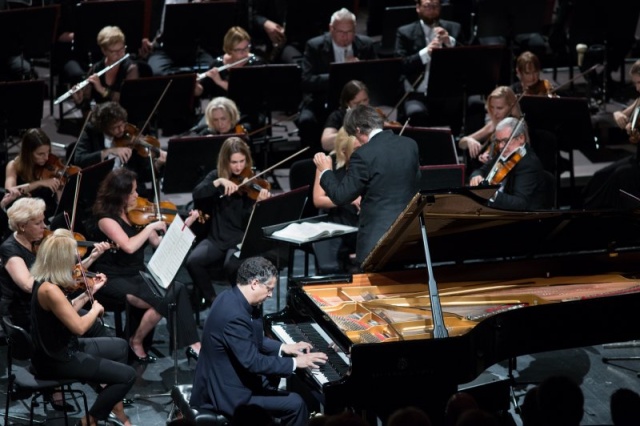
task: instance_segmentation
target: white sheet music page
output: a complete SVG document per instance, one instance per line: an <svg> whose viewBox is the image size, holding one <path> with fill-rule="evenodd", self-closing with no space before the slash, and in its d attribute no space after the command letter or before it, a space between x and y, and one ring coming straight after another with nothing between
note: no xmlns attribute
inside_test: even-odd
<svg viewBox="0 0 640 426"><path fill-rule="evenodd" d="M189 227L184 226L184 222L179 215L176 215L164 236L160 244L151 258L147 266L150 273L160 282L157 283L166 289L171 284L184 260L195 239L195 236Z"/></svg>

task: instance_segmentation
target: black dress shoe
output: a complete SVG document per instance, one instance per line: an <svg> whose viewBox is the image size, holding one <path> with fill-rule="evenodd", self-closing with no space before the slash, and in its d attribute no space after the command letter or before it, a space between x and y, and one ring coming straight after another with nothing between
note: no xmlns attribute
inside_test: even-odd
<svg viewBox="0 0 640 426"><path fill-rule="evenodd" d="M134 350L133 350L130 345L130 354L132 359L139 362L140 363L146 364L153 363L157 361L157 358L153 356L147 354L145 357L141 357L135 354Z"/></svg>
<svg viewBox="0 0 640 426"><path fill-rule="evenodd" d="M55 401L52 396L53 395L48 395L47 397L47 401L55 411L66 412L72 412L76 411L75 407L71 404L61 401L63 400L57 401Z"/></svg>
<svg viewBox="0 0 640 426"><path fill-rule="evenodd" d="M192 358L197 362L199 356L197 352L190 346L185 349L185 354L189 365L190 364L191 357Z"/></svg>

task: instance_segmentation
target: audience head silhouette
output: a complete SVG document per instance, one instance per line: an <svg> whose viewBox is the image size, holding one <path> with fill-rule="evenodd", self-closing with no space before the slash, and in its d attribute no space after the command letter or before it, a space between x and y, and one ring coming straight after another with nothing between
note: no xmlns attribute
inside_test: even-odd
<svg viewBox="0 0 640 426"><path fill-rule="evenodd" d="M547 377L539 386L538 395L538 403L542 420L546 426L578 426L582 420L583 414L584 397L582 391L577 383L569 377L560 375Z"/></svg>

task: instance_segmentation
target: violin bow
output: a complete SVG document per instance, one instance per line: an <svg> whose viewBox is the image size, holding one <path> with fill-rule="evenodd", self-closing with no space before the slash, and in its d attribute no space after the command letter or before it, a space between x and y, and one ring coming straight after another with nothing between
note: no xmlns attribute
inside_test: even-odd
<svg viewBox="0 0 640 426"><path fill-rule="evenodd" d="M173 81L174 80L169 80L163 91L146 120L143 126L139 130L138 134L134 140L134 143L138 141L146 128L149 124L151 119L155 113L160 103L166 94Z"/></svg>
<svg viewBox="0 0 640 426"><path fill-rule="evenodd" d="M410 119L410 117L408 117L404 124L399 133L399 136L402 136L403 133L409 123Z"/></svg>
<svg viewBox="0 0 640 426"><path fill-rule="evenodd" d="M411 86L411 91L406 91L399 101L387 115L387 118L393 114L412 91L414 90L418 83L423 78L424 74L422 71L416 79Z"/></svg>
<svg viewBox="0 0 640 426"><path fill-rule="evenodd" d="M86 128L86 127L93 112L94 111L90 110L87 115L80 132L77 140L78 142L84 133ZM71 160L74 156L78 143L76 142L71 152L68 157L67 162L64 167L66 167L70 166Z"/></svg>

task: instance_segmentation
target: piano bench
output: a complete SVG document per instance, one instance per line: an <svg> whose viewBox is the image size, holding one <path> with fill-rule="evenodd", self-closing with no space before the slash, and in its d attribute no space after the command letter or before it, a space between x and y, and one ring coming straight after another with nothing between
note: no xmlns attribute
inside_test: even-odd
<svg viewBox="0 0 640 426"><path fill-rule="evenodd" d="M191 396L192 384L186 384L184 385L176 385L172 387L171 395L173 403L173 407L167 421L167 426L180 426L184 425L195 426L227 426L231 425L230 419L225 415L221 413L203 412L199 412L188 404Z"/></svg>

